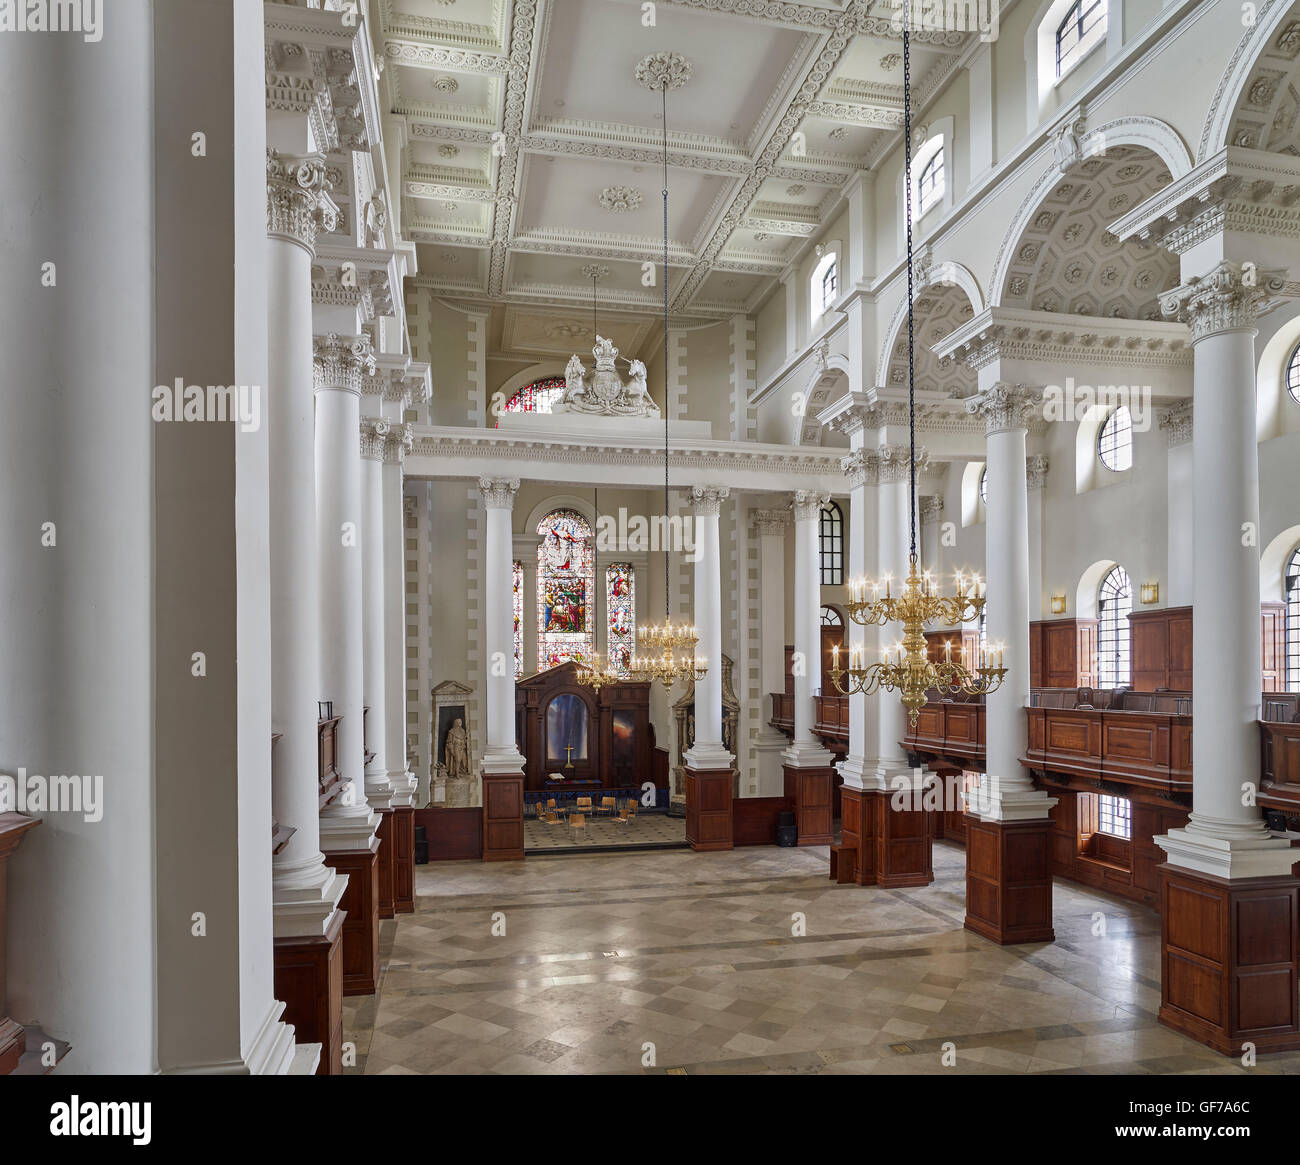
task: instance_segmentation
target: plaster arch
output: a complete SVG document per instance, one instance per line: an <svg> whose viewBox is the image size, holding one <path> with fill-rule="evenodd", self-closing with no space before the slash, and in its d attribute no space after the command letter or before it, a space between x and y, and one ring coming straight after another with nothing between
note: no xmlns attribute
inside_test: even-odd
<svg viewBox="0 0 1300 1165"><path fill-rule="evenodd" d="M1111 559L1103 559L1095 562L1084 570L1077 585L1076 591L1075 612L1077 618L1098 619L1098 595L1100 586L1105 577L1120 563Z"/></svg>
<svg viewBox="0 0 1300 1165"><path fill-rule="evenodd" d="M580 514L594 530L595 512L592 499L569 494L555 493L542 500L530 510L524 525L517 533L523 536L535 536L539 524L544 517L558 509L570 509Z"/></svg>
<svg viewBox="0 0 1300 1165"><path fill-rule="evenodd" d="M850 391L851 383L848 359L839 353L827 353L824 360L817 361L803 391L803 415L792 409L791 424L791 444L797 446L824 445L825 428L817 417L824 408Z"/></svg>
<svg viewBox="0 0 1300 1165"><path fill-rule="evenodd" d="M1285 601L1284 576L1292 555L1300 544L1300 523L1282 531L1270 541L1261 554L1260 567L1260 602Z"/></svg>
<svg viewBox="0 0 1300 1165"><path fill-rule="evenodd" d="M960 324L984 310L984 298L973 273L965 266L954 261L929 262L929 248L922 248L918 255L917 276L914 282L915 306L919 307L925 290L954 288L963 294L967 303L960 308ZM895 347L899 342L907 312L906 282L903 278L903 293L889 323L879 355L875 384L883 386L890 383L890 366ZM918 335L918 357L923 346Z"/></svg>

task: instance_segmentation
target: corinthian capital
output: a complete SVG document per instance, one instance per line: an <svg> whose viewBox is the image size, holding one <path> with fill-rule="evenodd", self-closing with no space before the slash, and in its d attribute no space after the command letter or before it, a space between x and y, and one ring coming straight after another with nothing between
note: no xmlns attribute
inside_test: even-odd
<svg viewBox="0 0 1300 1165"><path fill-rule="evenodd" d="M821 511L830 499L830 493L826 491L799 490L794 493L791 504L796 521L811 521L819 519Z"/></svg>
<svg viewBox="0 0 1300 1165"><path fill-rule="evenodd" d="M398 423L392 425L386 439L383 457L385 463L402 465L406 454L410 453L413 446L413 426L409 423Z"/></svg>
<svg viewBox="0 0 1300 1165"><path fill-rule="evenodd" d="M313 365L315 390L339 389L360 395L363 377L374 375L376 363L371 340L368 335L346 336L330 333L314 339Z"/></svg>
<svg viewBox="0 0 1300 1165"><path fill-rule="evenodd" d="M944 498L939 495L923 495L918 499L920 508L921 521L923 525L940 521L944 508Z"/></svg>
<svg viewBox="0 0 1300 1165"><path fill-rule="evenodd" d="M909 479L909 464L911 451L909 445L882 445L877 448L876 453L878 465L878 480L880 484L895 483ZM915 461L916 472L920 474L927 468L929 461L928 451L923 447L917 447Z"/></svg>
<svg viewBox="0 0 1300 1165"><path fill-rule="evenodd" d="M384 458L385 445L391 430L391 422L385 418L362 417L360 421L360 449L362 458L381 462Z"/></svg>
<svg viewBox="0 0 1300 1165"><path fill-rule="evenodd" d="M1043 414L1042 389L1030 386L998 383L986 390L965 399L965 409L968 414L980 417L986 422L986 436L1019 429L1026 430L1031 420Z"/></svg>
<svg viewBox="0 0 1300 1165"><path fill-rule="evenodd" d="M314 246L318 232L335 230L337 209L328 192L330 188L324 160L320 155L288 155L268 147L266 154L267 190L267 236L298 244L314 256Z"/></svg>
<svg viewBox="0 0 1300 1165"><path fill-rule="evenodd" d="M852 452L841 459L841 468L848 478L852 487L877 484L879 479L879 458L874 452L860 449Z"/></svg>
<svg viewBox="0 0 1300 1165"><path fill-rule="evenodd" d="M1254 329L1261 306L1269 298L1282 292L1287 284L1282 272L1261 270L1252 263L1239 264L1223 260L1204 276L1191 278L1188 282L1161 295L1160 300L1162 314L1189 324L1194 342L1218 333L1234 330Z"/></svg>
<svg viewBox="0 0 1300 1165"><path fill-rule="evenodd" d="M729 487L693 486L690 493L690 502L696 515L701 516L719 514L721 503L729 497Z"/></svg>
<svg viewBox="0 0 1300 1165"><path fill-rule="evenodd" d="M1031 454L1026 457L1026 467L1027 487L1030 491L1043 488L1050 465L1048 457L1041 454Z"/></svg>
<svg viewBox="0 0 1300 1165"><path fill-rule="evenodd" d="M1167 446L1171 448L1189 443L1193 435L1193 402L1190 397L1172 405L1161 414L1159 427L1166 432Z"/></svg>
<svg viewBox="0 0 1300 1165"><path fill-rule="evenodd" d="M519 488L519 479L509 478L485 478L479 478L478 487L486 509L511 510Z"/></svg>
<svg viewBox="0 0 1300 1165"><path fill-rule="evenodd" d="M767 536L784 537L789 524L790 515L788 510L778 509L763 509L752 512L752 526L760 536Z"/></svg>

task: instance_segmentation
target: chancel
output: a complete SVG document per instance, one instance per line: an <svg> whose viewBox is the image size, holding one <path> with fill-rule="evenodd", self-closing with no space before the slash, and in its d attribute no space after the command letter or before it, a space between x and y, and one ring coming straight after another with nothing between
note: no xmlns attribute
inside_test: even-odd
<svg viewBox="0 0 1300 1165"><path fill-rule="evenodd" d="M0 1074L753 1074L1296 1074L1300 1057L1300 2L1204 0L1012 0L974 6L901 0L227 0L119 0L0 22L0 90L8 99L2 338L12 390L0 436L0 667Z"/></svg>

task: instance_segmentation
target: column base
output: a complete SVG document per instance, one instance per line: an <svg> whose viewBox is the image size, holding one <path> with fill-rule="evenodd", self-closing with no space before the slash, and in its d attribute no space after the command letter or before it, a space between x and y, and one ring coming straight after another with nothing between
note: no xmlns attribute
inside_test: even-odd
<svg viewBox="0 0 1300 1165"><path fill-rule="evenodd" d="M490 772L484 769L482 773L483 807L483 834L482 861L507 861L524 859L523 792L523 772Z"/></svg>
<svg viewBox="0 0 1300 1165"><path fill-rule="evenodd" d="M732 769L697 770L688 766L685 770L686 814L686 837L691 849L697 851L732 850L733 844L732 792L733 778Z"/></svg>
<svg viewBox="0 0 1300 1165"><path fill-rule="evenodd" d="M1009 821L989 820L968 813L966 817L967 886L965 928L1000 945L1054 942L1052 915L1051 841L1051 819Z"/></svg>
<svg viewBox="0 0 1300 1165"><path fill-rule="evenodd" d="M799 846L833 845L833 769L829 767L808 767L794 766L787 763L783 765L784 796L790 800L796 816L797 842Z"/></svg>
<svg viewBox="0 0 1300 1165"><path fill-rule="evenodd" d="M837 882L893 888L924 886L933 882L932 841L926 812L921 809L893 808L891 793L878 790L864 790L845 785L841 790L841 843L831 851L831 875Z"/></svg>
<svg viewBox="0 0 1300 1165"><path fill-rule="evenodd" d="M1297 941L1297 909L1300 904L1300 880L1293 875L1229 880L1167 863L1159 866L1162 928L1162 1001L1158 1021L1224 1055L1241 1056L1247 1043L1261 1054L1300 1049L1300 1006L1296 997L1300 970L1300 945Z"/></svg>
<svg viewBox="0 0 1300 1165"><path fill-rule="evenodd" d="M340 905L346 916L342 929L342 982L344 996L373 994L377 987L379 972L379 914L378 841L376 837L369 848L325 852L325 862L338 872L348 876L348 883Z"/></svg>
<svg viewBox="0 0 1300 1165"><path fill-rule="evenodd" d="M414 873L414 832L415 810L413 805L407 804L394 808L392 833L393 849L393 888L394 908L396 913L412 913L415 908Z"/></svg>
<svg viewBox="0 0 1300 1165"><path fill-rule="evenodd" d="M393 827L394 815L391 807L373 807L379 818L379 824L376 834L379 842L378 857L378 873L379 917L386 920L395 916L394 899Z"/></svg>
<svg viewBox="0 0 1300 1165"><path fill-rule="evenodd" d="M274 989L277 998L285 1002L285 1021L294 1025L297 1044L313 1043L321 1045L316 1075L342 1075L343 1013L343 941L344 911L338 911L325 933L321 936L276 939L274 945Z"/></svg>

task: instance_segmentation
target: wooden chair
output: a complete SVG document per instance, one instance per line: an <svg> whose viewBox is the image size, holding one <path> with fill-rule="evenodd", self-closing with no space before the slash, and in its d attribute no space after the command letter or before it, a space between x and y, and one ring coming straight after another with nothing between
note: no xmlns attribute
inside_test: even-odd
<svg viewBox="0 0 1300 1165"><path fill-rule="evenodd" d="M555 798L548 798L546 805L547 812L555 815L562 816L565 810L559 807Z"/></svg>
<svg viewBox="0 0 1300 1165"><path fill-rule="evenodd" d="M577 833L580 829L585 835L586 831L586 815L580 812L574 812L569 817L568 822L572 831L570 839L576 843L577 837Z"/></svg>
<svg viewBox="0 0 1300 1165"><path fill-rule="evenodd" d="M593 812L609 816L613 816L617 807L617 802L615 796L603 796L600 805Z"/></svg>
<svg viewBox="0 0 1300 1165"><path fill-rule="evenodd" d="M633 797L627 799L624 811L628 819L634 818L637 814L639 807L639 802L637 798Z"/></svg>
<svg viewBox="0 0 1300 1165"><path fill-rule="evenodd" d="M575 811L589 814L592 812L592 800L590 796L580 796L576 798Z"/></svg>

